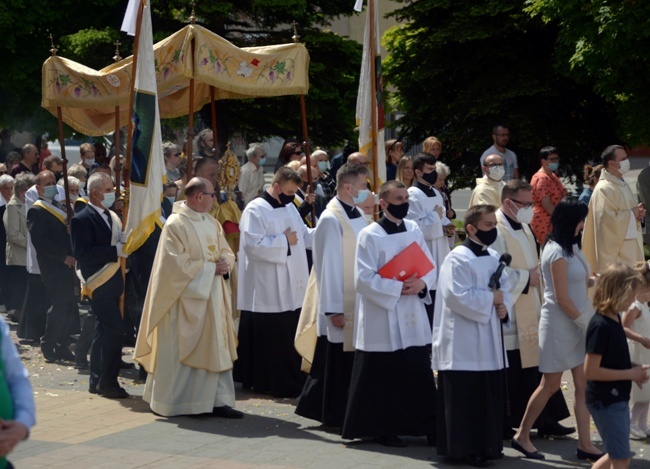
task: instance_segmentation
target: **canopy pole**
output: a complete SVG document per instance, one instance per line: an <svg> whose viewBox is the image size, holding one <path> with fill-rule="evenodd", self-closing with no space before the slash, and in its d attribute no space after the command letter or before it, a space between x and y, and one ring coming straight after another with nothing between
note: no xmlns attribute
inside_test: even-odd
<svg viewBox="0 0 650 469"><path fill-rule="evenodd" d="M186 147L187 151L187 183L191 179L193 170L192 165L192 159L193 151L192 146L195 133L194 130L194 93L195 89L194 78L191 78L189 84L189 106L188 123L187 138L188 138ZM192 58L194 54L195 45L194 38L191 41Z"/></svg>
<svg viewBox="0 0 650 469"><path fill-rule="evenodd" d="M371 48L370 66L371 98L371 129L372 151L373 188L376 193L378 193L378 185L379 181L378 168L378 159L377 136L378 132L377 111L376 78L376 42L375 19L375 4L374 0L369 0L368 5L369 6L367 14L370 15L369 22L369 44Z"/></svg>
<svg viewBox="0 0 650 469"><path fill-rule="evenodd" d="M210 92L211 114L211 125L213 136L213 155L217 161L219 160L218 149L217 126L216 104L215 97L215 90L214 86L210 86Z"/></svg>
<svg viewBox="0 0 650 469"><path fill-rule="evenodd" d="M115 186L116 199L121 196L120 188L120 184L122 172L122 166L120 158L121 143L120 138L120 106L115 106L115 130L114 135L115 161L114 169L115 173L116 187ZM114 44L116 47L115 56L113 56L114 63L119 62L122 58L119 53L119 47L121 43L117 40Z"/></svg>
<svg viewBox="0 0 650 469"><path fill-rule="evenodd" d="M68 161L66 156L65 147L63 127L62 110L60 106L57 106L58 131L61 150L61 156L62 160L64 184L65 200L67 218L68 232L69 230L70 221L73 215L69 190L68 173L67 165Z"/></svg>

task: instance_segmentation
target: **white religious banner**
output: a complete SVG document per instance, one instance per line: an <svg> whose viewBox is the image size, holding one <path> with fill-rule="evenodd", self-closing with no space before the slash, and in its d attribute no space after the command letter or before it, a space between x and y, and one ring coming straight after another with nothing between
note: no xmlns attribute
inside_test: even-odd
<svg viewBox="0 0 650 469"><path fill-rule="evenodd" d="M384 142L384 121L383 88L381 70L381 57L378 27L378 9L375 5L373 19L370 13L371 8L367 8L362 60L356 109L356 124L359 130L359 151L367 155L372 164L377 164L378 175L381 181L386 181L385 149ZM361 11L363 0L357 0L354 10ZM370 20L374 21L374 38L370 37ZM372 107L376 105L375 122L373 126L372 118ZM372 95L372 80L375 80L375 100ZM373 78L371 64L373 60L375 64L375 75ZM376 148L376 155L373 154L373 148ZM376 145L372 143L376 139Z"/></svg>
<svg viewBox="0 0 650 469"><path fill-rule="evenodd" d="M150 3L145 3L141 20L140 34L138 40L138 55L137 68L135 72L133 122L130 174L130 195L128 216L125 231L128 235L124 250L127 253L131 253L140 247L154 230L156 225L160 226L162 190L165 177L160 121L157 93Z"/></svg>

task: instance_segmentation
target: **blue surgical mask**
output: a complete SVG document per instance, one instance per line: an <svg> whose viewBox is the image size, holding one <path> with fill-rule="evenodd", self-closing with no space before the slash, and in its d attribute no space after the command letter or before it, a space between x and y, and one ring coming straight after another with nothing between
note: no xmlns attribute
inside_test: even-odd
<svg viewBox="0 0 650 469"><path fill-rule="evenodd" d="M44 189L44 193L43 197L49 200L53 200L58 193L56 185L51 185L49 186L45 186Z"/></svg>
<svg viewBox="0 0 650 469"><path fill-rule="evenodd" d="M165 196L166 199L173 205L175 203L176 199L176 197L174 196Z"/></svg>
<svg viewBox="0 0 650 469"><path fill-rule="evenodd" d="M106 209L109 209L114 204L115 200L115 194L114 192L104 193L104 198L101 202L102 206Z"/></svg>
<svg viewBox="0 0 650 469"><path fill-rule="evenodd" d="M328 161L319 161L318 164L319 170L322 172L324 172L328 170L329 169L329 165Z"/></svg>
<svg viewBox="0 0 650 469"><path fill-rule="evenodd" d="M353 202L356 206L362 203L367 199L370 192L368 189L360 189L362 190L358 190L358 194L355 196L353 196Z"/></svg>
<svg viewBox="0 0 650 469"><path fill-rule="evenodd" d="M549 165L549 170L552 171L557 171L559 167L559 162L550 162Z"/></svg>
<svg viewBox="0 0 650 469"><path fill-rule="evenodd" d="M265 165L266 161L266 159L268 158L264 157L262 158L258 161L258 165L262 166Z"/></svg>

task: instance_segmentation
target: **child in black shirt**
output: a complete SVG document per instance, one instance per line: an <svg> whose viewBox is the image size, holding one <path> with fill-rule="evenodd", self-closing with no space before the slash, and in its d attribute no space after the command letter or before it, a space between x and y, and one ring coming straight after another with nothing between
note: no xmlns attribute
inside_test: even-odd
<svg viewBox="0 0 650 469"><path fill-rule="evenodd" d="M628 468L631 460L629 437L630 420L629 411L629 403L632 380L640 386L649 380L646 371L649 365L635 365L631 363L626 337L619 313L628 309L640 287L646 286L642 276L632 268L621 263L616 263L608 267L601 275L597 283L593 301L597 312L590 321L587 332L586 345L585 373L587 380L586 397L587 405L602 438L607 454L602 457L593 465L593 469L610 468Z"/></svg>

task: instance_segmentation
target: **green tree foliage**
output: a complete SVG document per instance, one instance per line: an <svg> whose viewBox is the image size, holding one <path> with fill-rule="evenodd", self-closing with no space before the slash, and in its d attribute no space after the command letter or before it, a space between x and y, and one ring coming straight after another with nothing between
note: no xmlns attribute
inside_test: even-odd
<svg viewBox="0 0 650 469"><path fill-rule="evenodd" d="M296 20L301 38L310 52L310 91L306 98L310 137L316 144L334 146L353 136L357 83L361 57L361 46L355 42L322 29L334 16L353 13L349 0L256 0L244 2L233 1L197 2L196 11L197 22L239 46L265 45L291 42L292 32L290 24ZM3 59L3 76L0 94L3 104L0 114L0 126L38 131L55 130L56 120L40 107L41 65L49 55L50 43L48 34L53 33L60 55L97 69L104 67L112 62L115 40L121 40L121 56L126 57L132 52L133 39L119 31L128 0L96 0L89 2L74 0L6 0L0 3L0 29L4 35L0 46L0 55ZM234 132L243 132L248 138L258 138L275 134L284 136L301 135L299 98L295 95L281 98L240 101L222 101L218 103L218 132L221 145ZM173 0L152 0L154 39L160 40L183 27L191 13L189 1ZM210 126L209 106L201 111L197 126ZM179 119L164 123L173 127L179 126Z"/></svg>
<svg viewBox="0 0 650 469"><path fill-rule="evenodd" d="M385 33L384 41L389 53L384 66L386 82L396 91L392 96L392 106L405 114L396 123L402 134L415 143L432 134L443 140L443 160L451 166L454 187L472 186L474 177L479 174L479 157L491 144L492 127L498 123L511 124L511 147L518 154L522 175L529 178L539 168L538 153L542 146L554 145L559 148L562 159L562 168L569 174L580 174L584 163L597 157L603 148L615 140L611 124L612 109L588 88L566 78L556 70L554 53L557 31L555 26L530 17L519 0L422 0L416 1L396 0L406 5L392 13L402 24Z"/></svg>
<svg viewBox="0 0 650 469"><path fill-rule="evenodd" d="M602 0L580 1L550 0L527 0L527 11L534 17L558 26L558 64L560 71L591 87L596 93L615 106L618 119L618 131L622 138L631 144L646 143L650 140L650 116L647 111L650 106L650 75L650 30L646 27L650 13L650 2L639 0Z"/></svg>

